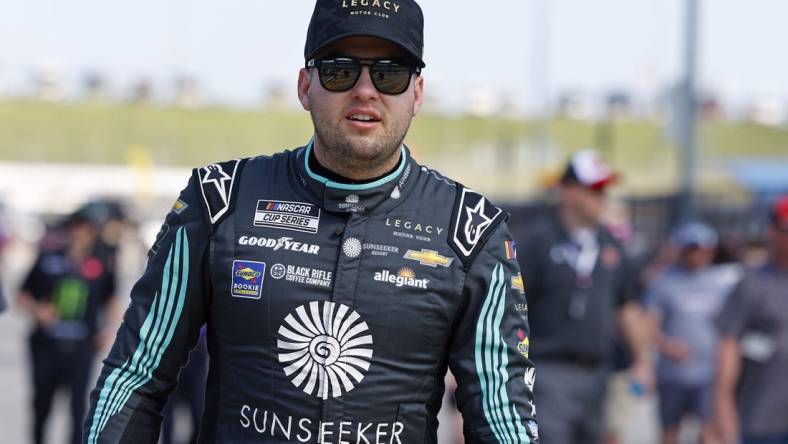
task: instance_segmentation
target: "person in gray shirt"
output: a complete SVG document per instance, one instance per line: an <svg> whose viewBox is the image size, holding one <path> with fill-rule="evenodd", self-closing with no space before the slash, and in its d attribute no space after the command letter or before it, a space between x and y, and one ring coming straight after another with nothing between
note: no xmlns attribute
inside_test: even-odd
<svg viewBox="0 0 788 444"><path fill-rule="evenodd" d="M720 342L718 363L719 373L715 389L716 399L715 411L716 423L725 444L788 444L788 195L777 201L772 210L769 232L770 260L765 266L748 272L726 303L716 323L722 338Z"/></svg>
<svg viewBox="0 0 788 444"><path fill-rule="evenodd" d="M691 414L702 421L702 443L714 443L713 412L713 386L718 335L714 326L714 320L739 277L738 267L734 265L712 265L718 243L718 235L712 227L700 222L691 222L678 226L670 240L679 250L679 260L654 281L648 289L645 299L647 310L655 326L656 343L659 353L657 368L657 388L662 429L661 444L674 444L678 442L679 428L682 419Z"/></svg>

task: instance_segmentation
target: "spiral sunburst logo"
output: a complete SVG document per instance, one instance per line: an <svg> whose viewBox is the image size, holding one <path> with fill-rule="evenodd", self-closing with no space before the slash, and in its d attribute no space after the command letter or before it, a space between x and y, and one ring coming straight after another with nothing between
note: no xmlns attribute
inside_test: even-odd
<svg viewBox="0 0 788 444"><path fill-rule="evenodd" d="M351 258L356 258L361 254L362 250L362 245L359 239L352 237L348 237L345 241L342 248L345 255Z"/></svg>
<svg viewBox="0 0 788 444"><path fill-rule="evenodd" d="M373 351L371 347L373 342L367 323L361 320L359 314L343 304L313 301L306 305L299 306L294 313L288 314L278 331L280 336L277 342L279 362L284 366L285 375L291 378L291 382L306 393L324 399L339 397L355 388L355 385L361 382L369 368Z"/></svg>

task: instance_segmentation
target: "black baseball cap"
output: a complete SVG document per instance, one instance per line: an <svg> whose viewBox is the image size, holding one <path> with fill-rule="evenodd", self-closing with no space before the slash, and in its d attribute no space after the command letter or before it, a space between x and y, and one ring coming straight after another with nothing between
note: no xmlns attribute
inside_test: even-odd
<svg viewBox="0 0 788 444"><path fill-rule="evenodd" d="M423 12L414 0L317 0L308 30L304 52L305 60L310 60L330 44L344 38L355 36L378 37L402 46L420 67L425 67L423 60Z"/></svg>

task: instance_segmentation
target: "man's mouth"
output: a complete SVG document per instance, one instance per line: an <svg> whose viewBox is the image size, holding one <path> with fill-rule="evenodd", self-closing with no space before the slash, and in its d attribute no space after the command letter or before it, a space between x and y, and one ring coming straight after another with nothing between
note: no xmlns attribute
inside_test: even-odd
<svg viewBox="0 0 788 444"><path fill-rule="evenodd" d="M356 122L360 124L371 124L376 123L381 121L381 117L376 111L369 109L365 109L357 108L351 110L346 114L346 118L352 122Z"/></svg>
<svg viewBox="0 0 788 444"><path fill-rule="evenodd" d="M367 122L376 122L380 120L375 118L369 115L361 114L354 114L350 116L349 115L349 119L354 121Z"/></svg>

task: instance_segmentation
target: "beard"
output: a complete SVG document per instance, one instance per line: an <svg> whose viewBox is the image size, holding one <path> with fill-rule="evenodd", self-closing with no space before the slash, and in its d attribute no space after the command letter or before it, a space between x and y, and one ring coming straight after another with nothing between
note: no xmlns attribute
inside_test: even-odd
<svg viewBox="0 0 788 444"><path fill-rule="evenodd" d="M316 138L326 155L330 156L336 164L344 165L352 169L373 169L385 164L392 156L396 156L409 129L411 121L411 116L394 116L389 122L393 126L383 126L380 131L365 135L353 134L347 131L343 131L338 124L331 120L331 113L317 112L313 109L311 112Z"/></svg>

